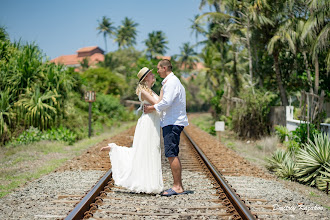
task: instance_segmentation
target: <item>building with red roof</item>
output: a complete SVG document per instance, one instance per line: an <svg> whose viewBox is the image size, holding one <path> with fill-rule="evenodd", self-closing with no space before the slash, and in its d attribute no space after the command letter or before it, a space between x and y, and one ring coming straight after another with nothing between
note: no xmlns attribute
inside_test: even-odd
<svg viewBox="0 0 330 220"><path fill-rule="evenodd" d="M97 46L91 46L89 47L85 47L80 49L76 51L77 53L78 54L68 55L63 55L53 59L49 62L52 62L58 64L62 64L70 67L74 67L75 71L79 71L81 66L81 62L83 62L83 60L87 58L88 60L89 66L94 67L97 63L105 61L104 60L104 51Z"/></svg>

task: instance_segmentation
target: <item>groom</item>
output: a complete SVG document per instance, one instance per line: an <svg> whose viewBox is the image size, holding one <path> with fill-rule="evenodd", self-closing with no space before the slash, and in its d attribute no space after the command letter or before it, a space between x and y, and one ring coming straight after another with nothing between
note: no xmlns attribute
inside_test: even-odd
<svg viewBox="0 0 330 220"><path fill-rule="evenodd" d="M165 196L169 196L183 194L185 193L183 188L181 175L182 169L180 160L178 156L179 150L180 135L184 127L188 125L188 119L186 113L186 97L185 90L180 81L174 74L172 71L172 66L170 60L164 59L157 64L157 72L164 80L162 81L163 99L157 104L148 106L144 106L144 112L149 113L155 110L161 113L161 125L163 133L165 155L169 161L173 178L173 187L163 192L161 195Z"/></svg>

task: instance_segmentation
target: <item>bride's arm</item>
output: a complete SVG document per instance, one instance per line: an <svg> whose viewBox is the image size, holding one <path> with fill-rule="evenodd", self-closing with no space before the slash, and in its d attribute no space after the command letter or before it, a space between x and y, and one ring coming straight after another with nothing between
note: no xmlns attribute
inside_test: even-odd
<svg viewBox="0 0 330 220"><path fill-rule="evenodd" d="M141 91L141 96L142 100L146 100L147 101L152 105L157 104L160 100L158 97L157 99L153 97L150 93L143 89Z"/></svg>

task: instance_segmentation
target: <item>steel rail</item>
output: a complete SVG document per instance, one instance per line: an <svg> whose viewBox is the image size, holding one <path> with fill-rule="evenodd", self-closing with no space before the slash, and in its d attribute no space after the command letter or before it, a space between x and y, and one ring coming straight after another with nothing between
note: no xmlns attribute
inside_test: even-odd
<svg viewBox="0 0 330 220"><path fill-rule="evenodd" d="M66 220L74 220L83 219L84 217L84 213L90 209L90 204L92 204L96 198L104 188L110 180L112 176L112 171L110 168L107 172L89 192L76 206L69 214L65 219Z"/></svg>
<svg viewBox="0 0 330 220"><path fill-rule="evenodd" d="M238 213L241 217L243 219L256 219L247 207L240 199L233 190L222 177L223 176L219 172L208 159L201 149L200 149L187 133L184 129L183 131L184 133L189 140L192 144L200 156L211 172L215 179L218 183L228 198L231 202Z"/></svg>

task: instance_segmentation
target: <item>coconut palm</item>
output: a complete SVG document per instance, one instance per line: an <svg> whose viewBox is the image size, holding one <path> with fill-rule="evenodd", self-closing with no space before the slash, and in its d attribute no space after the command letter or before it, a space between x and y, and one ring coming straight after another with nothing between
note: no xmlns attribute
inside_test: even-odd
<svg viewBox="0 0 330 220"><path fill-rule="evenodd" d="M109 36L111 38L115 33L116 28L113 25L114 23L110 21L110 18L108 18L105 16L103 16L101 21L97 21L99 22L99 26L95 29L99 30L98 34L103 34L105 45L105 50L107 53L107 36Z"/></svg>
<svg viewBox="0 0 330 220"><path fill-rule="evenodd" d="M201 34L205 34L205 31L199 21L198 23L197 20L199 17L199 15L195 15L194 19L190 19L191 23L192 23L190 27L191 31L192 29L191 34L195 34L196 42L196 53L198 53L197 47L198 45L198 35Z"/></svg>
<svg viewBox="0 0 330 220"><path fill-rule="evenodd" d="M138 25L138 23L136 23L131 19L130 19L127 17L126 16L122 22L122 25L117 29L115 41L118 43L118 46L120 49L125 48L132 46L134 46L136 43L136 38L137 32L136 28Z"/></svg>
<svg viewBox="0 0 330 220"><path fill-rule="evenodd" d="M189 42L185 43L184 43L182 47L180 47L180 53L178 56L178 62L179 62L181 67L184 67L184 69L194 69L196 66L196 62L198 62L200 60L197 54L194 50L193 46L191 46Z"/></svg>
<svg viewBox="0 0 330 220"><path fill-rule="evenodd" d="M310 14L308 19L305 24L304 29L302 35L302 40L304 40L308 34L312 34L314 40L311 45L311 49L312 59L314 61L315 75L315 84L314 89L316 94L318 93L319 81L319 63L318 56L323 50L326 54L327 72L330 72L330 52L329 48L330 36L330 25L329 21L330 13L330 2L326 0L308 0L308 7Z"/></svg>
<svg viewBox="0 0 330 220"><path fill-rule="evenodd" d="M202 9L205 5L209 5L210 9L213 6L217 12L220 12L221 8L221 5L222 1L220 0L201 0L201 2L199 8L201 11Z"/></svg>
<svg viewBox="0 0 330 220"><path fill-rule="evenodd" d="M207 47L206 46L200 55L205 67L204 69L206 77L205 84L206 88L209 88L213 94L214 96L216 93L217 89L219 89L220 81L218 66L221 59L220 54L213 44L208 46Z"/></svg>
<svg viewBox="0 0 330 220"><path fill-rule="evenodd" d="M144 41L145 44L147 48L146 51L147 56L152 59L157 58L155 57L163 55L167 52L165 51L169 48L166 45L169 43L167 42L165 34L161 31L154 31L148 34L148 39Z"/></svg>

